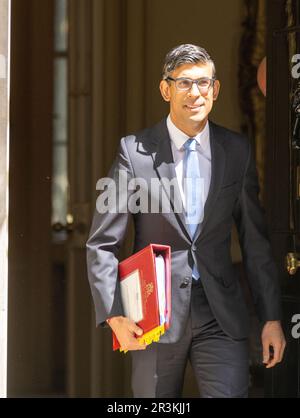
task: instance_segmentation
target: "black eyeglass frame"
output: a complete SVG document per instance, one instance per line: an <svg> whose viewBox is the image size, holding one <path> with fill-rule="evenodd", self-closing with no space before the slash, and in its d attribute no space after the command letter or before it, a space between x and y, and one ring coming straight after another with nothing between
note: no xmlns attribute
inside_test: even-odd
<svg viewBox="0 0 300 418"><path fill-rule="evenodd" d="M201 87L199 87L199 83L203 80L209 80L210 82L210 84L207 90L207 93L211 87L213 87L216 80L216 79L214 76L213 78L207 77L202 77L198 79L194 80L187 77L186 77L173 78L169 76L164 78L167 82L169 80L175 82L175 86L177 90L182 91L188 91L192 89L194 83L195 84L197 85L199 91L201 91ZM191 82L192 83L190 87L186 89L181 89L177 87L177 81L181 81L179 80L187 80Z"/></svg>

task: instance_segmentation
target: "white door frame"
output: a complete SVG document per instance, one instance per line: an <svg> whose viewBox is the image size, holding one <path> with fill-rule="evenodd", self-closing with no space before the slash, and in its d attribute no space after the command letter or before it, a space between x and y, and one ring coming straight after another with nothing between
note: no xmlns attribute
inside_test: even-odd
<svg viewBox="0 0 300 418"><path fill-rule="evenodd" d="M0 397L3 398L7 396L7 306L8 284L8 183L9 153L9 106L10 64L10 27L11 5L11 0L1 0L0 3Z"/></svg>

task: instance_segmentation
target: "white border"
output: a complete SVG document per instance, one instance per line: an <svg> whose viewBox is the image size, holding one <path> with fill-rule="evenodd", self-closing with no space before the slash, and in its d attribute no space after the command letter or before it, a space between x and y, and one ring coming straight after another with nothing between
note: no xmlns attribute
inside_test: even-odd
<svg viewBox="0 0 300 418"><path fill-rule="evenodd" d="M10 92L10 65L11 43L11 0L7 0L8 23L7 26L8 34L7 57L7 67L6 71L7 81L7 101L6 99L7 113L6 152L6 168L7 170L6 175L7 177L5 209L6 218L1 231L0 232L0 269L1 273L0 282L0 292L1 290L0 299L0 397L3 398L7 397L7 320L8 314L7 310L8 306L8 232L8 218L9 194L8 196L9 188L8 182L9 176L9 137L10 133L9 126L9 114Z"/></svg>

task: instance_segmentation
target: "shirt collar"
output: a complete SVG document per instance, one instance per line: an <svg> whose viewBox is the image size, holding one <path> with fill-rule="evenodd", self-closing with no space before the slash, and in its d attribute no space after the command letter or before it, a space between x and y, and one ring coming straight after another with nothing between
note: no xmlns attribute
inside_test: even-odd
<svg viewBox="0 0 300 418"><path fill-rule="evenodd" d="M171 139L175 146L177 150L181 150L184 144L190 137L187 135L176 126L171 119L171 115L168 115L167 122L167 126L169 133ZM207 150L206 149L209 144L209 125L208 120L203 130L198 134L194 137L203 150Z"/></svg>

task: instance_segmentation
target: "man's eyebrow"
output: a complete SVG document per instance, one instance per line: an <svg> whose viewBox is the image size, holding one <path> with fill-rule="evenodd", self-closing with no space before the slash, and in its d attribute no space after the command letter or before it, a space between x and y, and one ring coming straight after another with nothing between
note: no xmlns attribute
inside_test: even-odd
<svg viewBox="0 0 300 418"><path fill-rule="evenodd" d="M184 78L195 79L210 78L211 78L210 76L206 75L200 76L202 77L193 78L190 76L185 75L181 75L181 76L175 78Z"/></svg>
<svg viewBox="0 0 300 418"><path fill-rule="evenodd" d="M192 76L186 75L182 75L179 77L175 77L178 78L192 78ZM208 75L202 75L201 77L197 77L197 79L202 78L212 78Z"/></svg>

